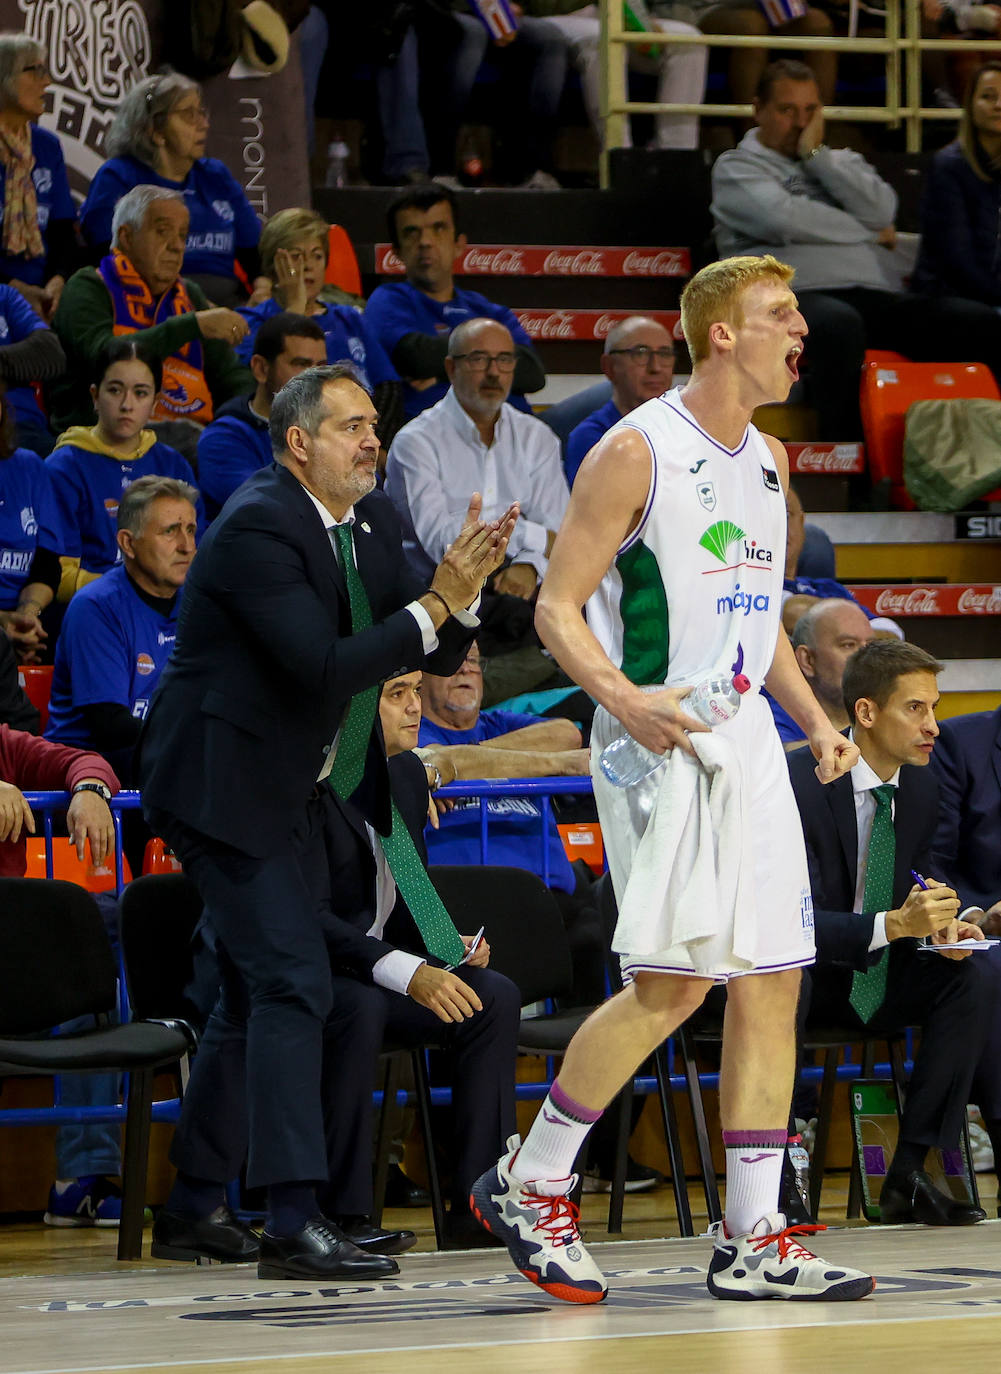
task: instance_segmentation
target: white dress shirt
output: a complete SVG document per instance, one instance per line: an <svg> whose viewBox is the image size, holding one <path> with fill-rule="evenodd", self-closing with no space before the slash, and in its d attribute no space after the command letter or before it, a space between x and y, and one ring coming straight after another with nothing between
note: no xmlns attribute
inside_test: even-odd
<svg viewBox="0 0 1001 1374"><path fill-rule="evenodd" d="M899 769L888 779L882 780L861 756L851 771L857 830L857 863L855 892L853 912L862 914L868 861L868 850L876 807L873 789L883 785L890 785L896 788L899 784ZM869 946L870 951L881 949L890 943L885 931L886 911L875 913L872 937ZM895 816L895 796L891 801L891 817Z"/></svg>
<svg viewBox="0 0 1001 1374"><path fill-rule="evenodd" d="M502 405L489 448L483 442L476 425L450 389L443 399L405 425L394 438L387 461L385 489L402 516L406 554L414 566L429 573L441 560L445 551L461 530L471 493L478 490L483 496L482 519L498 519L513 501L521 502L521 514L508 545L508 555L513 563L529 563L541 578L546 568L547 532L558 530L570 497L556 435L543 422L506 404Z"/></svg>

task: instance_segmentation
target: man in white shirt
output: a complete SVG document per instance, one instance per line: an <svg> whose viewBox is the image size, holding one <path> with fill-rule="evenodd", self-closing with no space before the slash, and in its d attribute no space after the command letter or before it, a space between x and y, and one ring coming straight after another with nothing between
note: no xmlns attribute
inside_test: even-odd
<svg viewBox="0 0 1001 1374"><path fill-rule="evenodd" d="M483 519L491 519L517 499L522 514L508 547L508 565L493 577L493 590L530 601L547 566L548 556L569 498L557 438L547 425L507 404L517 359L514 342L505 325L483 317L459 324L450 334L445 367L451 387L442 400L400 429L388 455L385 489L403 517L406 555L421 574L432 571L463 522L456 495L467 488L483 494Z"/></svg>
<svg viewBox="0 0 1001 1374"><path fill-rule="evenodd" d="M809 1022L882 1031L920 1025L921 1041L901 1118L899 1138L880 1196L881 1221L963 1226L985 1219L983 1210L947 1197L934 1187L924 1167L929 1148L956 1148L969 1100L977 1101L995 1126L1001 1111L998 1058L1001 1035L996 965L986 951L952 950L944 954L921 949L925 943L941 948L965 939L983 939L979 928L961 919L957 894L930 874L915 880L930 851L937 815L938 784L926 767L939 732L934 713L939 698L936 677L943 666L916 646L889 639L868 641L849 658L843 678L845 705L861 757L848 774L823 787L816 779L813 759L806 750L789 755L790 776L803 823L814 904L817 963L804 977L802 998L809 998ZM882 893L877 895L879 869L886 875Z"/></svg>

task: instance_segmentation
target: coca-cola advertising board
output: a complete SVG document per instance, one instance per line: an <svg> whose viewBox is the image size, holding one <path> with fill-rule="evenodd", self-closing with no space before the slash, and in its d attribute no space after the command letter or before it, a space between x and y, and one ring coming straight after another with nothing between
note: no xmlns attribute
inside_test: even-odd
<svg viewBox="0 0 1001 1374"><path fill-rule="evenodd" d="M790 473L812 475L853 475L862 473L865 469L865 455L862 443L796 442L786 442L785 446L789 454Z"/></svg>
<svg viewBox="0 0 1001 1374"><path fill-rule="evenodd" d="M159 0L0 0L0 29L25 32L45 46L52 78L42 125L60 137L73 194L82 200L93 175L104 160L103 137L123 96L161 64L161 32L170 8ZM293 34L289 61L283 70L270 76L237 63L230 70L203 83L203 96L212 118L207 153L223 161L243 187L252 206L264 219L284 207L311 203L305 139L305 121L297 34Z"/></svg>
<svg viewBox="0 0 1001 1374"><path fill-rule="evenodd" d="M659 323L676 338L680 338L680 311L634 310L610 310L555 308L514 308L513 312L530 337L536 341L604 341L613 325L640 314Z"/></svg>
<svg viewBox="0 0 1001 1374"><path fill-rule="evenodd" d="M1001 615L1001 586L985 584L898 585L883 586L861 585L848 588L862 605L876 614L891 617Z"/></svg>
<svg viewBox="0 0 1001 1374"><path fill-rule="evenodd" d="M505 276L535 276L681 278L690 275L691 263L688 248L646 248L493 244L469 244L458 255L453 271L458 275ZM375 272L380 275L402 275L405 268L389 243L377 243L375 247Z"/></svg>

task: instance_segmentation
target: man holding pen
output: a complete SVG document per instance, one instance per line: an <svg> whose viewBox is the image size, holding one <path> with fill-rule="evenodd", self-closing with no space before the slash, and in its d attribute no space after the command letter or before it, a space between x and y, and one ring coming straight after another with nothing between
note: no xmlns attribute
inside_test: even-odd
<svg viewBox="0 0 1001 1374"><path fill-rule="evenodd" d="M901 1117L898 1141L880 1196L881 1221L963 1226L985 1219L984 1210L945 1196L934 1187L924 1167L928 1149L956 1147L969 1100L979 1103L985 1118L1001 1117L1001 1021L997 966L979 950L946 948L961 940L983 940L979 928L957 919L959 900L951 887L918 872L928 854L937 819L938 786L927 765L938 734L936 676L942 665L918 647L894 640L873 640L860 647L846 663L843 684L845 704L860 758L848 774L821 788L807 750L789 755L792 784L802 818L814 904L817 962L804 976L802 996L809 1001L807 1024L857 1025L873 1032L919 1025L921 1040Z"/></svg>

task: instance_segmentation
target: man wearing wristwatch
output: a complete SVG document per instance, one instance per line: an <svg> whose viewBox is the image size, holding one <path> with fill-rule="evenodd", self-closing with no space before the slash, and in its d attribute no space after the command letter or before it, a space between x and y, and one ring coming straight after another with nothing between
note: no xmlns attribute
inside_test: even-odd
<svg viewBox="0 0 1001 1374"><path fill-rule="evenodd" d="M32 791L70 791L72 795L66 814L66 828L82 862L88 839L93 863L100 866L114 851L114 830L109 802L120 786L111 766L98 755L51 742L0 723L0 877L23 877L26 869L26 841L37 830L36 822L23 794ZM120 1131L114 1124L60 1126L56 1136L57 1179L50 1192L46 1223L64 1226L117 1225L120 1218L120 1189L112 1180L120 1173ZM62 1085L62 1105L85 1106L117 1099L117 1078L113 1075L66 1075Z"/></svg>
<svg viewBox="0 0 1001 1374"><path fill-rule="evenodd" d="M897 193L859 153L825 145L823 105L812 71L800 61L780 60L765 68L754 103L756 125L735 149L720 156L712 172L712 208L720 257L774 253L795 268L798 306L808 325L806 393L818 416L819 439L852 441L863 437L858 401L859 373L866 349L891 349L915 360L944 361L978 359L1001 378L1001 315L983 303L946 296L920 296L903 288L913 264L896 238Z"/></svg>

